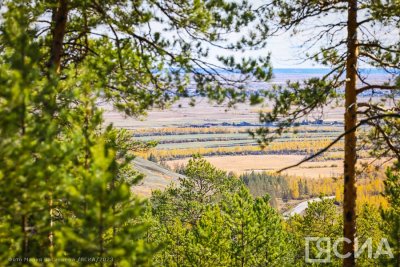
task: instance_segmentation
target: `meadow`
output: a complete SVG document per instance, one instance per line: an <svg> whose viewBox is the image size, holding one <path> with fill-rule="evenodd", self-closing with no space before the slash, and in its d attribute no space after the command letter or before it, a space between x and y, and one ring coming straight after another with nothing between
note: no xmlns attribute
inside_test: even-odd
<svg viewBox="0 0 400 267"><path fill-rule="evenodd" d="M226 103L217 104L197 96L195 106L191 106L189 100L181 100L164 110L156 109L150 110L146 115L139 118L128 118L104 105L106 111L104 115L105 123L112 122L114 126L128 130L135 140L143 142L154 141L158 144L149 150L136 152L137 157L152 161L170 171L179 172L194 155L200 155L216 167L238 177L255 173L264 173L275 174L278 170L297 163L306 157L322 149L343 132L343 110L334 104L310 115L300 122L300 126L290 129L262 150L257 142L248 133L260 127L259 118L259 112L270 110L270 103L266 102L262 105L250 106L246 104L238 104L231 108L227 108ZM298 179L315 183L315 189L313 194L290 198L283 201L278 196L276 201L278 209L286 209L300 201L323 194L328 195L336 195L339 200L342 183L341 178L343 171L343 141L340 141L319 157L283 172L281 174L295 182L289 182L295 195ZM360 201L382 205L382 197L373 190L371 184L378 183L382 184L383 175L379 174L377 183L374 179L362 181L360 196ZM139 192L144 196L148 196L152 190L165 188L171 181L162 174L156 180L158 186L153 186L153 181L145 178L141 184L134 187L134 192ZM370 156L367 148L359 152L358 168L363 172L363 165L382 165L385 160L375 161ZM297 79L304 78L304 73L289 78L287 72L275 78L273 82L282 85L287 78ZM360 101L368 102L371 96L360 96ZM267 193L271 194L271 190L263 190L262 194Z"/></svg>
<svg viewBox="0 0 400 267"><path fill-rule="evenodd" d="M145 159L151 159L173 170L186 163L194 155L202 155L217 167L229 172L240 174L253 171L275 171L298 162L306 156L316 152L326 146L343 131L342 118L342 110L334 106L327 108L320 114L315 114L311 116L299 126L278 138L264 149L261 149L256 140L251 137L248 132L259 127L259 111L268 109L268 103L256 106L250 106L246 104L240 104L228 109L225 104L218 105L199 98L196 105L192 107L187 100L182 100L165 110L150 110L146 116L139 119L127 118L110 109L104 115L105 123L112 121L115 127L128 129L137 141L157 141L157 146L145 152L140 152L136 155ZM330 150L319 157L298 167L288 170L285 174L306 178L337 177L342 173L342 158L343 142L337 142ZM368 152L362 152L360 158L368 162Z"/></svg>
<svg viewBox="0 0 400 267"><path fill-rule="evenodd" d="M143 120L134 120L130 118L125 118L112 111L105 112L105 121L112 120L117 127L127 129L135 140L143 142L154 141L158 144L149 150L135 153L141 158L152 161L174 172L179 172L194 155L200 155L213 165L218 168L239 177L249 177L254 180L247 183L254 196L267 193L273 196L275 207L282 211L286 210L304 200L321 195L335 195L338 201L342 198L341 188L343 182L341 178L343 170L343 141L338 142L329 151L310 161L281 173L289 187L290 197L285 199L279 196L279 188L267 189L268 181L263 179L272 175L277 175L277 171L283 168L294 164L325 147L343 131L341 109L334 107L328 108L321 113L310 117L299 126L291 129L262 150L256 139L252 138L249 133L259 127L258 117L259 111L267 109L268 104L250 107L240 104L228 110L224 104L218 105L201 100L193 107L183 100L175 104L167 110L151 110ZM363 203L372 203L378 206L387 205L380 193L383 183L381 168L379 172L368 170L369 173L376 173L375 177L361 180L359 184L360 190L359 200ZM148 196L152 190L165 188L172 180L169 179L153 188L151 183L145 181L133 189L144 196ZM359 169L373 161L367 150L359 152ZM309 186L309 193L302 192L306 180ZM262 179L258 182L253 174L259 174ZM375 161L377 165L383 161Z"/></svg>

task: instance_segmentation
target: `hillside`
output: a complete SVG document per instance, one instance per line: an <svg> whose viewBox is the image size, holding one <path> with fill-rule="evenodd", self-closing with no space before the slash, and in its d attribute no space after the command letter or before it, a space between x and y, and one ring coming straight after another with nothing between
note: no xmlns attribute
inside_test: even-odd
<svg viewBox="0 0 400 267"><path fill-rule="evenodd" d="M137 170L145 176L143 180L137 185L133 187L132 191L138 194L138 195L146 197L150 196L151 191L159 189L165 189L169 184L178 182L178 178L183 175L178 174L167 169L151 161L138 157L134 160L135 169Z"/></svg>

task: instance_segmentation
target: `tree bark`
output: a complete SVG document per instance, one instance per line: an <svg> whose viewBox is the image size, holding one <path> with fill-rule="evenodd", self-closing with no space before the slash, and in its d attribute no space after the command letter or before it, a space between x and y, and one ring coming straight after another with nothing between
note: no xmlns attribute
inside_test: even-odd
<svg viewBox="0 0 400 267"><path fill-rule="evenodd" d="M356 152L356 131L353 131L345 136L345 141L344 148L345 152L344 163L344 193L343 208L344 228L343 232L345 240L343 246L343 254L350 256L343 258L343 266L347 267L356 265L355 258L355 248L354 244L356 231L356 183L355 170L357 157ZM356 92L357 72L358 49L357 28L358 30L357 17L357 0L348 0L348 20L347 29L348 33L347 46L346 76L345 95L345 113L344 118L345 122L344 126L346 131L356 126L357 122L357 96Z"/></svg>
<svg viewBox="0 0 400 267"><path fill-rule="evenodd" d="M52 18L52 24L54 25L52 31L52 36L51 51L50 58L48 64L49 68L55 70L59 75L61 67L61 58L63 50L63 42L67 23L68 11L68 0L59 0L57 9L54 12Z"/></svg>

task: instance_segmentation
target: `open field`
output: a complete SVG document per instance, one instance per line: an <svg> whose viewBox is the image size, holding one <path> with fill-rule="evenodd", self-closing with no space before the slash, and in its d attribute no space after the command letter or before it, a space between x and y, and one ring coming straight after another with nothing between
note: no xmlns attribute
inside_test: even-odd
<svg viewBox="0 0 400 267"><path fill-rule="evenodd" d="M238 124L242 122L257 124L259 123L259 110L266 110L263 106L250 106L247 104L237 104L235 108L228 109L224 103L220 105L209 103L208 100L199 98L195 107L189 106L189 100L181 100L166 110L153 110L149 112L147 116L139 119L131 118L127 118L119 112L111 110L108 106L102 106L107 110L104 115L105 123L113 123L115 127L130 129L134 130L140 128L148 128L175 127L187 127L194 125L209 124L210 126L225 125L234 123ZM309 116L308 120L312 121L318 118L328 122L341 122L343 119L343 113L341 108L332 107L326 109L322 115L318 114ZM265 106L271 106L267 102Z"/></svg>
<svg viewBox="0 0 400 267"><path fill-rule="evenodd" d="M309 141L298 141L276 142L271 144L266 148L262 150L258 145L241 145L236 146L233 144L225 141L224 144L218 143L218 146L207 147L207 143L197 144L199 143L194 143L193 147L187 148L182 148L182 144L177 144L176 148L166 149L153 149L144 153L138 153L138 155L146 158L152 155L157 157L160 160L169 160L188 157L195 155L211 156L232 155L246 155L277 154L282 155L286 154L295 155L306 155L314 153L328 145L332 141L328 140L313 140ZM332 149L332 151L338 151L341 147L341 143L337 143Z"/></svg>
<svg viewBox="0 0 400 267"><path fill-rule="evenodd" d="M285 155L255 155L233 156L204 157L210 162L217 167L226 171L235 173L239 175L243 173L255 171L260 172L266 171L269 172L274 172L291 165L295 164L303 159L305 156L284 154ZM343 161L339 159L337 160L327 160L306 162L297 167L292 168L281 173L293 176L307 178L338 177L343 173ZM189 158L172 160L164 162L172 169L173 169L182 164L186 164ZM359 167L361 168L361 163L368 163L373 160L369 158L359 159ZM378 164L383 164L385 160L383 159L374 163ZM384 165L390 165L387 161Z"/></svg>
<svg viewBox="0 0 400 267"><path fill-rule="evenodd" d="M204 157L210 162L217 167L224 170L238 174L241 174L245 172L258 171L276 171L280 169L296 163L304 158L304 156L298 155L246 155L244 156L231 156L209 157ZM339 176L342 171L343 165L342 160L327 160L329 161L317 162L309 162L295 168L289 170L283 173L293 176L297 176L313 178L326 177L332 177ZM186 164L189 159L177 159L165 162L172 168L178 165Z"/></svg>
<svg viewBox="0 0 400 267"><path fill-rule="evenodd" d="M157 147L138 155L144 158L152 157L162 161L186 158L199 154L205 156L217 156L236 155L240 156L249 155L283 155L306 155L314 153L331 143L334 138L341 133L342 127L338 125L304 125L297 129L284 134L262 150L257 141L249 135L248 130L252 130L255 128L241 127L216 127L208 128L203 126L186 128L182 127L168 128L148 129L140 133L132 131L136 140L145 142L148 141L158 141ZM315 160L332 160L341 159L333 151L339 152L342 148L342 143L340 142L331 148L331 152Z"/></svg>
<svg viewBox="0 0 400 267"><path fill-rule="evenodd" d="M105 112L105 124L112 122L116 127L128 129L137 141L157 141L158 145L149 151L137 154L146 159L153 157L156 161L165 163L172 169L187 162L192 155L201 154L217 167L227 171L239 174L254 171L274 171L296 163L306 156L316 152L327 145L343 131L342 121L343 117L342 109L333 107L325 109L323 113L309 116L302 125L296 128L296 133L292 130L284 134L263 150L261 150L256 140L251 138L247 131L259 128L258 115L259 110L268 110L268 104L261 106L249 106L245 104L238 104L235 108L227 109L224 104L218 105L209 103L207 100L199 98L195 107L191 107L188 100L182 100L165 110L152 110L143 119L126 118L119 113L109 110ZM304 178L335 177L341 174L343 169L342 156L342 149L343 143L339 142L321 157L285 172L286 174ZM360 157L368 157L365 152Z"/></svg>
<svg viewBox="0 0 400 267"><path fill-rule="evenodd" d="M323 112L312 114L300 121L300 126L288 130L262 150L257 142L248 133L259 128L259 111L270 111L270 105L249 106L245 104L238 104L235 108L227 109L224 104L218 105L209 103L207 100L198 98L195 107L190 106L188 100L182 100L165 110L153 110L141 119L123 117L120 113L109 110L105 112L105 124L112 122L116 127L127 129L137 142L157 141L157 146L147 151L137 152L139 157L136 161L136 168L146 176L141 183L132 188L135 193L143 197L149 197L154 190L162 190L172 183L177 183L180 176L173 171L179 172L193 155L201 155L217 168L234 173L241 179L249 176L247 186L253 194L259 196L269 194L272 198L271 203L281 211L285 211L303 201L320 195L335 196L338 200L342 199L343 147L343 139L331 147L329 151L311 161L285 171L280 175L275 172L296 163L325 147L343 132L343 109L334 107L325 108ZM383 187L383 174L376 175L375 168L371 163L367 172L361 164L373 162L367 150L359 151L359 168L363 177L358 182L359 193L358 204L371 203L384 207L387 203L381 194ZM282 188L276 187L269 182L283 176ZM361 96L360 101L368 102L370 98ZM266 179L270 175L275 176L270 180ZM373 163L379 165L382 161ZM269 124L270 128L276 127Z"/></svg>

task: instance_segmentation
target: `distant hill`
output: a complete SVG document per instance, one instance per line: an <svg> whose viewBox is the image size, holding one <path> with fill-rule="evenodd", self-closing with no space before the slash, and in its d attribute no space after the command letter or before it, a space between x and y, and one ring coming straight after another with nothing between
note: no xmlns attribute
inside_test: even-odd
<svg viewBox="0 0 400 267"><path fill-rule="evenodd" d="M146 197L150 196L152 191L158 189L165 189L169 184L178 182L179 177L183 177L183 175L178 174L163 167L153 162L138 157L133 161L136 170L145 175L145 178L137 185L132 188L133 192L134 192L140 196Z"/></svg>

